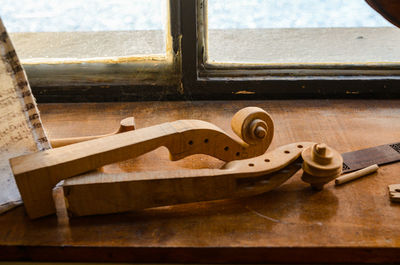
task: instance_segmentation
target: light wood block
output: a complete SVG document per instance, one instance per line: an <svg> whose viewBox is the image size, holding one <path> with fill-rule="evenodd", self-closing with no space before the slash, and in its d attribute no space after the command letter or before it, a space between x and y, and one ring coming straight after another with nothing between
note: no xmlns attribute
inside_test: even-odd
<svg viewBox="0 0 400 265"><path fill-rule="evenodd" d="M389 192L389 196L391 201L394 202L400 202L400 184L393 184L388 186Z"/></svg>

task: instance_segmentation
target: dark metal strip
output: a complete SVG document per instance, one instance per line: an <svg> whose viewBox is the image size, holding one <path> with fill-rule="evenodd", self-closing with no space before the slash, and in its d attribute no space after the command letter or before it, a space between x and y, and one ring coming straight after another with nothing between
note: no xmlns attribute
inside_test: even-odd
<svg viewBox="0 0 400 265"><path fill-rule="evenodd" d="M344 160L343 165L343 173L347 173L367 167L374 164L382 165L400 161L400 142L398 143L388 144L360 150L351 152L343 153L342 155Z"/></svg>

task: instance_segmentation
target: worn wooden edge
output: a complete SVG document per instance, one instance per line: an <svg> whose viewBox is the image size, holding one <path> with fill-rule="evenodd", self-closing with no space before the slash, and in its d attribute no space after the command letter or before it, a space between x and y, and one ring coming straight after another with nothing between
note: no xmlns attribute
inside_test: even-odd
<svg viewBox="0 0 400 265"><path fill-rule="evenodd" d="M32 85L32 91L36 98L38 103L55 103L100 102L106 102L149 101L160 101L185 100L187 99L181 92L178 87L174 85L170 86L146 85L140 84L135 85L123 84L108 84L106 83L102 84L84 85L78 83L74 85L62 86L38 86Z"/></svg>
<svg viewBox="0 0 400 265"><path fill-rule="evenodd" d="M0 205L0 215L6 212L19 206L23 204L22 200L18 200L16 201L12 201L2 205Z"/></svg>
<svg viewBox="0 0 400 265"><path fill-rule="evenodd" d="M400 77L388 78L378 78L370 77L366 78L356 77L346 78L342 77L294 78L263 78L254 80L222 78L198 80L185 84L183 88L178 86L170 86L118 84L95 84L87 86L78 83L74 85L64 86L32 86L32 91L39 103L61 103L84 102L113 102L146 101L182 101L205 100L237 100L292 99L393 99L400 98Z"/></svg>
<svg viewBox="0 0 400 265"><path fill-rule="evenodd" d="M154 262L161 263L195 263L200 264L211 263L215 264L228 263L331 263L366 263L370 264L379 263L394 263L400 261L400 252L398 248L346 247L269 247L117 247L101 246L97 247L64 245L55 247L49 246L0 246L0 259L4 261L11 261L76 262L140 262L147 263Z"/></svg>

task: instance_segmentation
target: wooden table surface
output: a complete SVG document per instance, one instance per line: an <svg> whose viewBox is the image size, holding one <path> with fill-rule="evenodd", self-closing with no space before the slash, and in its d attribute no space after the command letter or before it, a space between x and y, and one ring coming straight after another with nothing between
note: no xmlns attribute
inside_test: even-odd
<svg viewBox="0 0 400 265"><path fill-rule="evenodd" d="M322 192L312 191L308 185L300 180L299 172L290 180L274 191L261 195L244 199L218 201L157 208L143 211L120 214L74 218L68 221L52 216L32 221L28 219L22 206L0 216L0 260L73 261L182 262L204 263L303 262L400 262L400 204L389 203L387 184L400 183L400 163L380 167L378 173L339 187L330 182ZM242 107L251 106L261 107L271 114L275 123L275 135L271 148L298 141L324 142L341 152L345 152L400 141L400 100L360 100L300 100L302 101L160 102L82 104L48 104L40 105L43 123L51 138L107 133L117 128L120 119L133 115L139 128L179 119L202 119L213 123L232 134L230 120L234 113ZM141 157L104 167L106 172L136 171L185 168L219 168L224 162L202 155L197 155L175 162L168 161L168 152L164 147Z"/></svg>

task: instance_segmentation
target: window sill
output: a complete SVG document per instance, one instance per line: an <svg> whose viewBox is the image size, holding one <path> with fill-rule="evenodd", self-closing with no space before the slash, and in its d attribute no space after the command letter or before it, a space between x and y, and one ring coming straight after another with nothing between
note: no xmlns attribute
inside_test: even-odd
<svg viewBox="0 0 400 265"><path fill-rule="evenodd" d="M105 62L132 61L149 58L153 58L166 59L166 52L165 35L162 30L147 30L147 31L93 32L48 32L26 33L11 33L10 36L20 59L23 64L75 63L84 62Z"/></svg>
<svg viewBox="0 0 400 265"><path fill-rule="evenodd" d="M337 28L257 29L211 30L208 34L208 64L214 64L219 63L255 65L265 65L271 68L291 67L301 65L310 67L317 66L323 66L339 67L345 65L373 65L377 66L394 65L400 66L400 50L398 44L400 40L400 29L389 27L384 28Z"/></svg>

